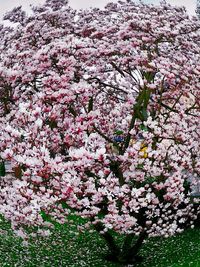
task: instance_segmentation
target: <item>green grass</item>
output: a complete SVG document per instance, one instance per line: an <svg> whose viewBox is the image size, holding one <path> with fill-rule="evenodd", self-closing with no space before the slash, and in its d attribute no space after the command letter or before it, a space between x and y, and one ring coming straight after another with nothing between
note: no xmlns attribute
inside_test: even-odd
<svg viewBox="0 0 200 267"><path fill-rule="evenodd" d="M106 254L107 250L105 243L96 233L91 233L88 231L83 233L79 233L74 222L70 226L60 227L54 230L51 236L47 238L38 238L35 242L31 242L28 247L23 246L22 240L13 235L9 225L3 220L0 221L0 267L117 267L120 265L109 263L102 258ZM182 234L175 237L166 239L160 238L156 238L147 240L142 248L141 253L144 257L143 263L137 265L137 267L190 267L200 267L200 229L191 229Z"/></svg>

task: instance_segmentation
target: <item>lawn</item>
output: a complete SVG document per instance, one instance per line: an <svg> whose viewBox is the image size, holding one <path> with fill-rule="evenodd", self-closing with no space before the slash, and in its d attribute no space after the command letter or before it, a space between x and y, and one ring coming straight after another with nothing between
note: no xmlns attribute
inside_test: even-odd
<svg viewBox="0 0 200 267"><path fill-rule="evenodd" d="M23 246L21 239L15 237L12 232L8 223L1 219L0 226L0 266L3 267L116 267L120 265L110 263L104 260L103 257L106 253L106 247L104 242L96 233L92 233L88 231L83 233L79 233L76 227L76 222L73 221L71 225L59 227L55 229L50 237L46 238L39 238L34 242L30 242L29 246ZM146 241L141 252L144 257L143 263L137 265L137 267L179 267L183 266L198 267L200 266L200 229L190 229L184 233L172 238L165 239L159 238L150 239Z"/></svg>

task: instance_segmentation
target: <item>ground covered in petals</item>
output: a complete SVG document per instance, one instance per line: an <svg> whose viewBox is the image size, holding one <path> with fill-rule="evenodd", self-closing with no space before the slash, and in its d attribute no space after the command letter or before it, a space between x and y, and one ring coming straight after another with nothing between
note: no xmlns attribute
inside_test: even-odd
<svg viewBox="0 0 200 267"><path fill-rule="evenodd" d="M96 233L92 233L88 231L81 233L76 229L76 220L69 226L65 226L63 227L57 226L50 237L46 238L39 238L35 241L31 241L29 246L24 246L21 240L12 234L9 224L2 219L1 218L0 227L0 266L3 267L55 267L110 267L116 267L119 265L106 262L103 258L106 253L106 246L104 242ZM175 237L166 239L150 239L146 241L140 254L145 257L143 263L137 265L137 267L179 267L181 266L200 267L200 240L199 229L192 229Z"/></svg>

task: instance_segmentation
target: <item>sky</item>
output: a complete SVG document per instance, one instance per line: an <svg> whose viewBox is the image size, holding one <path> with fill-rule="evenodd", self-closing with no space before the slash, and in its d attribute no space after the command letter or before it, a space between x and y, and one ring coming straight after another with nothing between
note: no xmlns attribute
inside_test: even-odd
<svg viewBox="0 0 200 267"><path fill-rule="evenodd" d="M45 2L45 0L0 0L0 20L2 20L3 14L17 6L22 5L25 10L30 10L30 5L36 5L41 4ZM95 7L103 7L106 3L111 2L110 0L69 0L70 5L74 8L87 8L92 6ZM187 8L188 12L191 16L195 14L196 4L196 0L167 0L170 4L179 6L183 6L183 5ZM144 2L149 3L153 3L157 4L161 1L157 0L143 0ZM113 2L117 2L117 0L112 0L112 3Z"/></svg>
<svg viewBox="0 0 200 267"><path fill-rule="evenodd" d="M105 0L100 0L102 1L96 0L69 0L70 4L75 8L81 8L93 6L102 7L102 6L111 1ZM170 4L180 6L184 6L187 8L188 12L190 15L194 15L195 14L196 4L196 0L167 0ZM144 1L142 2L159 4L160 0L142 0ZM117 0L113 0L112 2L117 2Z"/></svg>

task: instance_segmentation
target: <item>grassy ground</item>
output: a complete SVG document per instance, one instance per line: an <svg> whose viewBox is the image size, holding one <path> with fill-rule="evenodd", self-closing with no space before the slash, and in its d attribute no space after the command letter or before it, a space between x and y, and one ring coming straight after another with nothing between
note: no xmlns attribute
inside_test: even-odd
<svg viewBox="0 0 200 267"><path fill-rule="evenodd" d="M70 226L64 227L58 227L49 238L40 238L33 242L32 241L28 247L23 246L20 239L13 236L8 223L2 220L0 221L0 267L118 267L119 265L106 262L103 258L107 250L104 242L97 234L88 232L82 233L80 234L76 229L75 223ZM172 238L164 239L159 238L146 241L141 252L145 259L142 264L138 264L137 267L200 267L200 229L192 229L194 230L189 230L182 234Z"/></svg>

